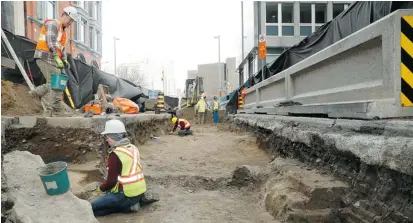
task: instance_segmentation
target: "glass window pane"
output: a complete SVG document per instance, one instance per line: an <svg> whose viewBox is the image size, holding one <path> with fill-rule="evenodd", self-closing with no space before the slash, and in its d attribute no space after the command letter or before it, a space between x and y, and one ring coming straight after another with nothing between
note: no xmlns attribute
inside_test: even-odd
<svg viewBox="0 0 413 223"><path fill-rule="evenodd" d="M98 8L97 3L94 3L94 9L93 7L94 11L93 14L93 18L96 20L98 20Z"/></svg>
<svg viewBox="0 0 413 223"><path fill-rule="evenodd" d="M89 47L92 48L93 48L94 43L93 42L94 39L93 38L94 34L93 36L93 28L91 27L89 27Z"/></svg>
<svg viewBox="0 0 413 223"><path fill-rule="evenodd" d="M326 16L327 11L326 6L328 5L324 4L315 4L315 23L326 23L327 15Z"/></svg>
<svg viewBox="0 0 413 223"><path fill-rule="evenodd" d="M278 36L278 26L273 26L267 25L266 28L266 35L271 36Z"/></svg>
<svg viewBox="0 0 413 223"><path fill-rule="evenodd" d="M311 34L312 32L312 27L310 26L300 26L300 36L307 36Z"/></svg>
<svg viewBox="0 0 413 223"><path fill-rule="evenodd" d="M293 3L282 3L282 23L293 23Z"/></svg>
<svg viewBox="0 0 413 223"><path fill-rule="evenodd" d="M278 23L278 4L276 3L267 2L266 5L266 23Z"/></svg>
<svg viewBox="0 0 413 223"><path fill-rule="evenodd" d="M53 2L48 1L47 3L46 1L47 7L46 5L47 17L49 19L54 19L56 18L55 11L55 3Z"/></svg>
<svg viewBox="0 0 413 223"><path fill-rule="evenodd" d="M81 21L80 36L80 40L84 43L86 43L86 39L87 27L87 22L86 20L82 18Z"/></svg>
<svg viewBox="0 0 413 223"><path fill-rule="evenodd" d="M311 4L305 3L300 3L300 23L311 23Z"/></svg>
<svg viewBox="0 0 413 223"><path fill-rule="evenodd" d="M97 51L100 52L101 52L101 36L99 31L98 30L96 35L97 39Z"/></svg>
<svg viewBox="0 0 413 223"><path fill-rule="evenodd" d="M97 48L98 42L98 32L95 28L95 31L93 37L93 49L96 50L97 50L98 46Z"/></svg>
<svg viewBox="0 0 413 223"><path fill-rule="evenodd" d="M334 18L340 14L344 9L344 4L333 4L333 18Z"/></svg>
<svg viewBox="0 0 413 223"><path fill-rule="evenodd" d="M282 36L294 36L294 27L292 26L283 26L282 29Z"/></svg>
<svg viewBox="0 0 413 223"><path fill-rule="evenodd" d="M45 19L42 17L44 17L43 14L43 9L42 5L43 3L42 1L38 1L37 3L36 1L36 8L37 18L41 20Z"/></svg>
<svg viewBox="0 0 413 223"><path fill-rule="evenodd" d="M73 23L73 31L74 31L73 35L75 40L78 40L79 39L78 34L78 23L79 22L75 21Z"/></svg>

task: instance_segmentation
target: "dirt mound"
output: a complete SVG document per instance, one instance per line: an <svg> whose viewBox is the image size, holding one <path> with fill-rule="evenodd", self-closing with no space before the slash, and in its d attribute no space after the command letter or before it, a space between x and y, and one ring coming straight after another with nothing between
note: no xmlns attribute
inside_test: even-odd
<svg viewBox="0 0 413 223"><path fill-rule="evenodd" d="M15 116L32 115L41 114L43 110L39 99L36 99L30 95L29 95L28 91L31 90L27 86L20 84L13 83L8 81L1 80L1 115L11 116Z"/></svg>

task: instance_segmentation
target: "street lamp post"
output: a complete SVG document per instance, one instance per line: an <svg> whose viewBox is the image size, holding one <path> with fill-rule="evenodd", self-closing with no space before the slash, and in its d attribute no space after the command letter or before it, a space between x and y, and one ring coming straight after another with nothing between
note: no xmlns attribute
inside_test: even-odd
<svg viewBox="0 0 413 223"><path fill-rule="evenodd" d="M118 39L120 38L114 37L114 74L116 77L116 71L117 67L116 62L116 41L121 39Z"/></svg>
<svg viewBox="0 0 413 223"><path fill-rule="evenodd" d="M218 64L219 80L219 98L221 95L221 85L222 79L221 75L220 62L220 35L216 36L213 38L218 39Z"/></svg>

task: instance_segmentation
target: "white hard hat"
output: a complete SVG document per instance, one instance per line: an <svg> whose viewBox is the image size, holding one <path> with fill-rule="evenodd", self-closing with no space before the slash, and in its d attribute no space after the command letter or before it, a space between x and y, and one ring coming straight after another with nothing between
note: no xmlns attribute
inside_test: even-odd
<svg viewBox="0 0 413 223"><path fill-rule="evenodd" d="M78 19L77 18L77 11L74 7L70 6L68 6L64 8L63 11L64 12L70 17L74 20Z"/></svg>
<svg viewBox="0 0 413 223"><path fill-rule="evenodd" d="M105 128L104 132L101 133L102 135L114 133L126 133L125 125L120 120L112 119L114 120L110 120L105 123Z"/></svg>

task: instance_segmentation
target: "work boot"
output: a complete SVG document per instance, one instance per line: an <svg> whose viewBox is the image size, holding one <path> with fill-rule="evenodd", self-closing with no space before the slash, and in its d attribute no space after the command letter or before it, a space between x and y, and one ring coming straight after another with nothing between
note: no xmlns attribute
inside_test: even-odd
<svg viewBox="0 0 413 223"><path fill-rule="evenodd" d="M135 204L131 206L130 206L129 210L132 212L137 212L140 208L140 203L139 202Z"/></svg>
<svg viewBox="0 0 413 223"><path fill-rule="evenodd" d="M146 192L143 195L142 200L139 202L143 205L151 204L152 203L156 202L160 200L159 196L160 195L156 193Z"/></svg>

